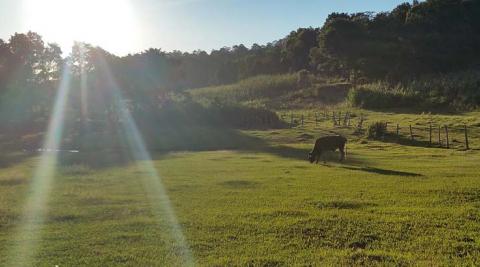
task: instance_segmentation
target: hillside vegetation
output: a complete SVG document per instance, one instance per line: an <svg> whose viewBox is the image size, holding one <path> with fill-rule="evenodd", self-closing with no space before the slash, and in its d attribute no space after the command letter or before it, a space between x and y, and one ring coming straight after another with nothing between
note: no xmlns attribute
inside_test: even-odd
<svg viewBox="0 0 480 267"><path fill-rule="evenodd" d="M214 103L233 103L256 107L262 107L275 110L316 108L332 105L344 103L349 91L351 88L351 84L347 82L342 82L335 79L327 80L315 76L304 70L294 74L274 75L265 75L254 77L232 84L221 86L208 87L188 90L188 92L194 100L201 102Z"/></svg>

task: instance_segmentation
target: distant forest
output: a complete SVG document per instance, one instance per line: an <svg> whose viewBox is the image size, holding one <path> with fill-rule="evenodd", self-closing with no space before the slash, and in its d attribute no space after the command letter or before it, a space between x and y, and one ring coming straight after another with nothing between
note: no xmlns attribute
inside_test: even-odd
<svg viewBox="0 0 480 267"><path fill-rule="evenodd" d="M76 43L66 58L62 57L62 51L57 44L46 44L38 34L31 32L24 34L16 33L7 41L0 40L0 107L2 115L11 119L17 117L31 118L33 113L47 113L52 105L52 99L59 85L62 75L69 74L73 88L87 87L97 93L84 100L93 103L101 101L107 90L107 84L113 80L127 98L137 105L149 105L160 100L166 92L178 92L193 88L233 83L246 78L259 75L292 73L305 70L314 75L340 78L351 83L380 81L393 84L428 76L470 70L480 69L480 0L428 0L422 2L404 3L389 12L375 13L367 12L351 14L341 13L331 13L321 28L300 28L282 39L263 45L254 44L250 49L241 44L208 52L198 51L187 53L178 51L168 52L153 48L136 54L118 57L98 47L83 43Z"/></svg>

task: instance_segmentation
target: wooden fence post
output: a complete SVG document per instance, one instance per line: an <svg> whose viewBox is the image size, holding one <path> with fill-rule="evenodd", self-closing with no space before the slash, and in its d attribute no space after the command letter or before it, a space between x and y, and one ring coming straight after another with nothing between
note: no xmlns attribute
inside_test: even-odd
<svg viewBox="0 0 480 267"><path fill-rule="evenodd" d="M441 136L441 128L442 127L438 126L438 142L440 147L442 147Z"/></svg>
<svg viewBox="0 0 480 267"><path fill-rule="evenodd" d="M341 124L342 112L340 111L338 115L338 124L340 127Z"/></svg>
<svg viewBox="0 0 480 267"><path fill-rule="evenodd" d="M469 150L469 146L468 133L467 126L465 123L464 127L465 141L466 149Z"/></svg>
<svg viewBox="0 0 480 267"><path fill-rule="evenodd" d="M429 127L429 143L431 147L432 144L432 125L430 122Z"/></svg>
<svg viewBox="0 0 480 267"><path fill-rule="evenodd" d="M315 112L315 125L318 126L318 114L319 113Z"/></svg>
<svg viewBox="0 0 480 267"><path fill-rule="evenodd" d="M409 126L410 131L410 135L412 142L414 139L414 138L411 123Z"/></svg>
<svg viewBox="0 0 480 267"><path fill-rule="evenodd" d="M290 122L290 126L293 127L294 120L293 122L294 118L293 117L293 112L291 112L291 117L290 115L291 119Z"/></svg>
<svg viewBox="0 0 480 267"><path fill-rule="evenodd" d="M448 127L447 125L443 126L445 127L446 143L446 148L449 149L449 140L448 131Z"/></svg>
<svg viewBox="0 0 480 267"><path fill-rule="evenodd" d="M399 137L399 132L400 128L398 123L397 122L396 133L397 137Z"/></svg>
<svg viewBox="0 0 480 267"><path fill-rule="evenodd" d="M302 112L301 119L301 125L303 128L304 124L304 115Z"/></svg>

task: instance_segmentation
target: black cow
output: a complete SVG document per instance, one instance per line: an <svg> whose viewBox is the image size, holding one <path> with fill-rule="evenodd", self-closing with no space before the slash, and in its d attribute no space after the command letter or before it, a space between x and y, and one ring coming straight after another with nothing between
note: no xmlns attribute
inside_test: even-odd
<svg viewBox="0 0 480 267"><path fill-rule="evenodd" d="M316 140L315 145L312 151L308 155L308 159L312 164L316 159L316 163L318 163L321 156L323 152L330 151L334 151L339 150L341 155L340 160L341 161L345 160L346 150L346 144L347 140L345 137L338 135L334 136L328 136L322 137Z"/></svg>

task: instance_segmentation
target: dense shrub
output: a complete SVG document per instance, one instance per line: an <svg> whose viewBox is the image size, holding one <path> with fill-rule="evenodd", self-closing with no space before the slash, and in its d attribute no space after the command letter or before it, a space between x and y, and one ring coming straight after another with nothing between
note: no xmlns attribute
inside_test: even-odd
<svg viewBox="0 0 480 267"><path fill-rule="evenodd" d="M384 122L376 122L370 125L369 125L367 133L368 134L368 138L377 139L383 137L387 134L387 124Z"/></svg>
<svg viewBox="0 0 480 267"><path fill-rule="evenodd" d="M172 127L184 126L220 127L225 128L239 128L243 129L252 128L277 128L282 126L282 122L278 117L276 113L264 108L250 107L225 103L214 101L207 104L203 104L189 100L176 101L160 107L155 107L147 112L140 110L133 111L134 117L136 121L148 127L148 125L168 125Z"/></svg>
<svg viewBox="0 0 480 267"><path fill-rule="evenodd" d="M433 75L425 76L421 79L410 82L404 85L412 91L419 92L424 102L434 106L441 106L439 107L449 106L456 109L474 109L480 105L480 71L474 70L468 71L457 72L441 75Z"/></svg>

